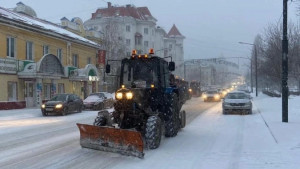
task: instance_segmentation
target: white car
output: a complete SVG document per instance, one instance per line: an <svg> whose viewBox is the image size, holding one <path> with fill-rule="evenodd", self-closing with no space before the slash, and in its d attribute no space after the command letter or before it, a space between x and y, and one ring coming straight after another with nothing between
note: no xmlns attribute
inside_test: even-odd
<svg viewBox="0 0 300 169"><path fill-rule="evenodd" d="M83 101L84 107L85 109L102 110L104 109L113 107L114 100L112 94L105 92L100 92L96 93L92 93L84 100Z"/></svg>
<svg viewBox="0 0 300 169"><path fill-rule="evenodd" d="M219 92L216 90L210 90L208 91L207 91L202 95L204 102L209 101L220 101L221 99Z"/></svg>
<svg viewBox="0 0 300 169"><path fill-rule="evenodd" d="M223 109L223 114L227 114L230 112L240 112L245 113L252 114L252 103L250 95L244 92L240 91L235 91L227 94L225 98L224 97L222 105Z"/></svg>

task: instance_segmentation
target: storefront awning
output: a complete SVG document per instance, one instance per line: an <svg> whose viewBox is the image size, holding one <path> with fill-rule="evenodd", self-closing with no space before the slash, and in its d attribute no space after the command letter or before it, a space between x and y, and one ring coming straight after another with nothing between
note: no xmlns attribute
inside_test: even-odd
<svg viewBox="0 0 300 169"><path fill-rule="evenodd" d="M59 79L64 76L64 69L60 61L55 55L51 54L46 54L48 55L45 55L36 63L32 61L28 60L19 61L19 70L18 74L19 78L42 78Z"/></svg>
<svg viewBox="0 0 300 169"><path fill-rule="evenodd" d="M71 71L69 75L69 79L75 81L99 81L99 74L96 67L93 64L89 64L84 67L86 68L80 69L75 69Z"/></svg>

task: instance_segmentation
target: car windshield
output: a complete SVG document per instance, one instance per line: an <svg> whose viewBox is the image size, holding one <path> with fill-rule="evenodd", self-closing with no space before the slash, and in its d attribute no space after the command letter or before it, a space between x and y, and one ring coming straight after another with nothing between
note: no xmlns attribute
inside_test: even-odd
<svg viewBox="0 0 300 169"><path fill-rule="evenodd" d="M208 91L205 93L210 94L217 94L217 91Z"/></svg>
<svg viewBox="0 0 300 169"><path fill-rule="evenodd" d="M247 95L243 93L230 93L225 97L228 99L246 99L247 97Z"/></svg>
<svg viewBox="0 0 300 169"><path fill-rule="evenodd" d="M88 96L85 100L85 101L96 100L100 99L101 98L97 95L90 95L92 96Z"/></svg>
<svg viewBox="0 0 300 169"><path fill-rule="evenodd" d="M69 95L55 95L54 97L49 100L52 101L66 101L68 97L67 96Z"/></svg>
<svg viewBox="0 0 300 169"><path fill-rule="evenodd" d="M102 93L94 93L90 94L89 98L90 96L99 97L97 98L102 97L106 96Z"/></svg>
<svg viewBox="0 0 300 169"><path fill-rule="evenodd" d="M137 61L133 64L127 63L124 64L123 75L123 84L126 86L134 87L139 88L147 88L151 86L151 84L155 84L154 85L158 83L158 79L156 67L151 65L145 61L141 60L142 61Z"/></svg>

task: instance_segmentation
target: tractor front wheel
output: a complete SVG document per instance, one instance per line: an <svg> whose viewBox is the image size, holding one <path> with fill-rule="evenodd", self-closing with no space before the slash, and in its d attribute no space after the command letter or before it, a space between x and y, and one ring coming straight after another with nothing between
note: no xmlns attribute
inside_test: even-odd
<svg viewBox="0 0 300 169"><path fill-rule="evenodd" d="M98 115L95 119L94 124L96 126L105 126L107 124L107 120L105 116L102 114Z"/></svg>
<svg viewBox="0 0 300 169"><path fill-rule="evenodd" d="M145 132L145 138L146 144L149 149L155 149L159 147L161 139L162 132L161 129L161 119L157 116L150 116L147 120Z"/></svg>

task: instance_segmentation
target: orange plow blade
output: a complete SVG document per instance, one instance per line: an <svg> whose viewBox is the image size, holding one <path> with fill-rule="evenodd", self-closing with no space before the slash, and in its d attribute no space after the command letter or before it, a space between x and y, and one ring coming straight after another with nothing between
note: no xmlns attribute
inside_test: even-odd
<svg viewBox="0 0 300 169"><path fill-rule="evenodd" d="M124 129L120 129L111 127L103 126L103 127L77 123L77 125L80 131L80 144L82 147L104 151L120 153L120 154L134 156L141 158L143 158L144 155L143 150L143 145L144 147L142 136L140 132Z"/></svg>

